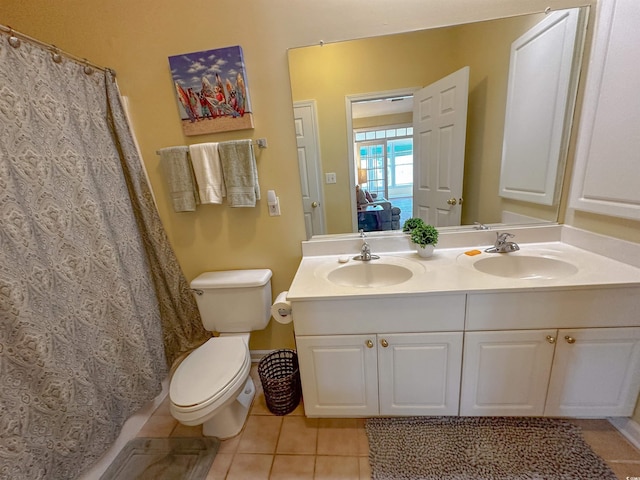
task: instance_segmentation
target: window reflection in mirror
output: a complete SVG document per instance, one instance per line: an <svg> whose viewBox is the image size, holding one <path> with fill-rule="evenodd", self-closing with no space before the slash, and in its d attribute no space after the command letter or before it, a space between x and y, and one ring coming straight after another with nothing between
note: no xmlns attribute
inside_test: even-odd
<svg viewBox="0 0 640 480"><path fill-rule="evenodd" d="M305 170L316 169L324 233L331 234L354 232L358 225L358 208L355 185L377 194L393 206L396 199L401 211L402 220L415 213L406 201L407 196L396 179L410 168L404 163L385 158L377 168L366 148L376 149L356 140L359 134L408 127L412 113L400 112L369 117L352 115L353 106L360 97L374 97L376 92L390 92L386 97L412 92L439 79L464 66L470 66L463 184L461 214L461 224L537 223L557 221L558 203L548 207L498 196L511 43L546 17L542 13L436 29L292 49L288 52L294 108L297 102L310 101L314 106L318 163L300 168ZM580 61L574 65L574 75L578 75ZM389 153L389 140L385 140L384 152ZM327 179L335 177L335 183L327 183ZM303 185L303 191L309 191L309 185ZM310 153L303 158L314 158Z"/></svg>

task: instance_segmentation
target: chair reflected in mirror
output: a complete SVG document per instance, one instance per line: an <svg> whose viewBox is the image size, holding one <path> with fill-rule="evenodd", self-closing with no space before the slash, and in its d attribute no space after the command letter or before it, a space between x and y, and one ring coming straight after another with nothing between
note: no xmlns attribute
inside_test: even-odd
<svg viewBox="0 0 640 480"><path fill-rule="evenodd" d="M401 209L392 205L390 201L366 190L359 185L356 185L356 193L358 224L358 229L366 232L373 231L400 230L400 223ZM363 171L366 179L366 171L362 170L358 172L359 181Z"/></svg>

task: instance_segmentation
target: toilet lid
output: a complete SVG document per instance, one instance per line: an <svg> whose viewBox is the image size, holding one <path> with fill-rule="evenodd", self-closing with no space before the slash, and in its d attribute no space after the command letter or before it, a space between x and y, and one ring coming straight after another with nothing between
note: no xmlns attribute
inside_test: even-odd
<svg viewBox="0 0 640 480"><path fill-rule="evenodd" d="M219 394L227 385L235 379L245 363L248 348L244 340L240 337L217 337L209 340L195 350L180 364L171 380L169 394L172 402L176 405L183 407L195 406L204 403L212 397Z"/></svg>

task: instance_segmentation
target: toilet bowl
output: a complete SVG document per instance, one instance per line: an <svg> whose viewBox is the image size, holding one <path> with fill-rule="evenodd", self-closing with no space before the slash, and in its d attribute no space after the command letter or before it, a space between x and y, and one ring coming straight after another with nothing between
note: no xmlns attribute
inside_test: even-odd
<svg viewBox="0 0 640 480"><path fill-rule="evenodd" d="M169 393L171 414L181 423L188 425L203 425L203 435L214 436L223 439L237 435L241 430L255 394L255 387L249 375L251 362L246 336L230 336L212 338L191 353L177 368L171 380Z"/></svg>
<svg viewBox="0 0 640 480"><path fill-rule="evenodd" d="M235 436L242 430L255 394L255 386L250 376L251 360L249 346L250 331L264 329L270 320L271 292L271 271L266 269L212 272L205 272L191 282L203 325L207 330L220 333L219 337L212 338L189 354L176 369L171 378L169 389L170 411L173 417L185 425L203 425L203 435L225 439Z"/></svg>

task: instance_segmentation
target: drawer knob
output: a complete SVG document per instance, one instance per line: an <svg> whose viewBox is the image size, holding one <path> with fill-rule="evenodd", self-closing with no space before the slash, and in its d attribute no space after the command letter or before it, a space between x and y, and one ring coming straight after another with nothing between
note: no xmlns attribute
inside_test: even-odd
<svg viewBox="0 0 640 480"><path fill-rule="evenodd" d="M571 344L575 343L576 339L570 336L566 336L564 337L567 342L567 343Z"/></svg>
<svg viewBox="0 0 640 480"><path fill-rule="evenodd" d="M388 347L389 344L388 343L385 339L382 339L380 342L381 346L385 348Z"/></svg>
<svg viewBox="0 0 640 480"><path fill-rule="evenodd" d="M369 348L373 348L373 344L372 340L367 340L365 343L366 347Z"/></svg>

